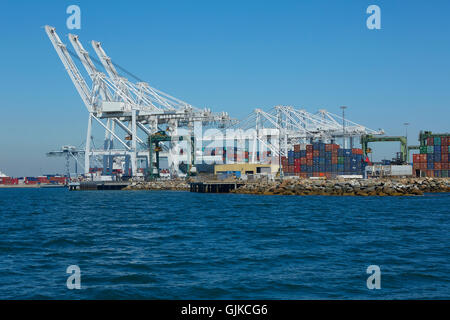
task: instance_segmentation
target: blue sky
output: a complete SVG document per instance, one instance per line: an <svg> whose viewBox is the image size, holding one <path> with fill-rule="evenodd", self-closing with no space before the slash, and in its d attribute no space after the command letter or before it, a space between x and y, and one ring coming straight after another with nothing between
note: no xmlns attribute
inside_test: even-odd
<svg viewBox="0 0 450 320"><path fill-rule="evenodd" d="M0 129L0 171L16 176L63 172L64 160L46 158L45 152L67 144L78 145L84 140L87 122L87 113L42 27L47 24L54 26L63 40L68 44L67 33L77 33L87 49L91 40L101 41L105 49L114 61L158 88L199 107L209 107L216 111L226 111L236 118L242 118L257 107L266 109L279 104L294 105L312 111L322 108L337 113L340 105L348 106L347 114L350 119L375 129L382 128L390 135L404 135L404 122L410 122L409 136L414 144L420 130L449 131L450 99L450 1L423 1L320 1L81 1L7 1L2 2L0 13L1 120ZM366 8L373 3L381 7L382 30L367 30L366 25ZM80 5L82 15L81 30L67 30L66 25L66 8L72 4ZM373 159L392 158L399 147L395 144L372 145L377 155Z"/></svg>

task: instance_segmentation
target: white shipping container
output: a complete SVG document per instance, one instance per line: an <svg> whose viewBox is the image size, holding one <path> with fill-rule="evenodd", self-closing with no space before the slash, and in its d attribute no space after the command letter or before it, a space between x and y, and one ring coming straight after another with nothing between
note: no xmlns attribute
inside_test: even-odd
<svg viewBox="0 0 450 320"><path fill-rule="evenodd" d="M390 175L393 176L411 176L413 172L412 167L411 165L391 165L390 168Z"/></svg>

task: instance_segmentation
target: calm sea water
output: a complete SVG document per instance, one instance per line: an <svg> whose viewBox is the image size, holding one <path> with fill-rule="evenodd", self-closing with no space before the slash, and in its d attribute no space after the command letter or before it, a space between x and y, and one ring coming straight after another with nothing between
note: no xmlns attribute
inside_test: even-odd
<svg viewBox="0 0 450 320"><path fill-rule="evenodd" d="M387 299L450 298L450 249L449 194L437 194L420 197L377 197L265 196L222 194L193 194L185 192L113 191L70 192L64 189L0 189L0 299L161 299ZM381 290L369 290L366 285L368 265L379 265L381 269ZM70 265L78 265L81 270L81 290L68 290L66 268Z"/></svg>

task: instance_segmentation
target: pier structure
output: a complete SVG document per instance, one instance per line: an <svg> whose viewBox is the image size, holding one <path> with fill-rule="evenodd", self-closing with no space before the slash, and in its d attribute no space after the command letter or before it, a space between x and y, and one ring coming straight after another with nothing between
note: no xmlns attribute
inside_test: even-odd
<svg viewBox="0 0 450 320"><path fill-rule="evenodd" d="M190 183L190 192L203 193L228 193L232 190L234 190L238 188L243 185L244 185L244 183L234 182L192 182L194 183Z"/></svg>

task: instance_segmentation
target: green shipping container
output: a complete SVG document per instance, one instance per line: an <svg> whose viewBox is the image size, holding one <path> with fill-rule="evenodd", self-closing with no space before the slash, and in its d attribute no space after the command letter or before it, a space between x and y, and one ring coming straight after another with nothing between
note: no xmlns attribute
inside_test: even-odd
<svg viewBox="0 0 450 320"><path fill-rule="evenodd" d="M448 174L448 170L442 170L441 173L442 177L446 178L449 177Z"/></svg>
<svg viewBox="0 0 450 320"><path fill-rule="evenodd" d="M421 146L420 149L420 154L427 154L427 146Z"/></svg>
<svg viewBox="0 0 450 320"><path fill-rule="evenodd" d="M432 154L434 151L434 146L427 146L427 152L428 154Z"/></svg>
<svg viewBox="0 0 450 320"><path fill-rule="evenodd" d="M441 145L441 138L439 137L435 137L434 140L434 145Z"/></svg>

